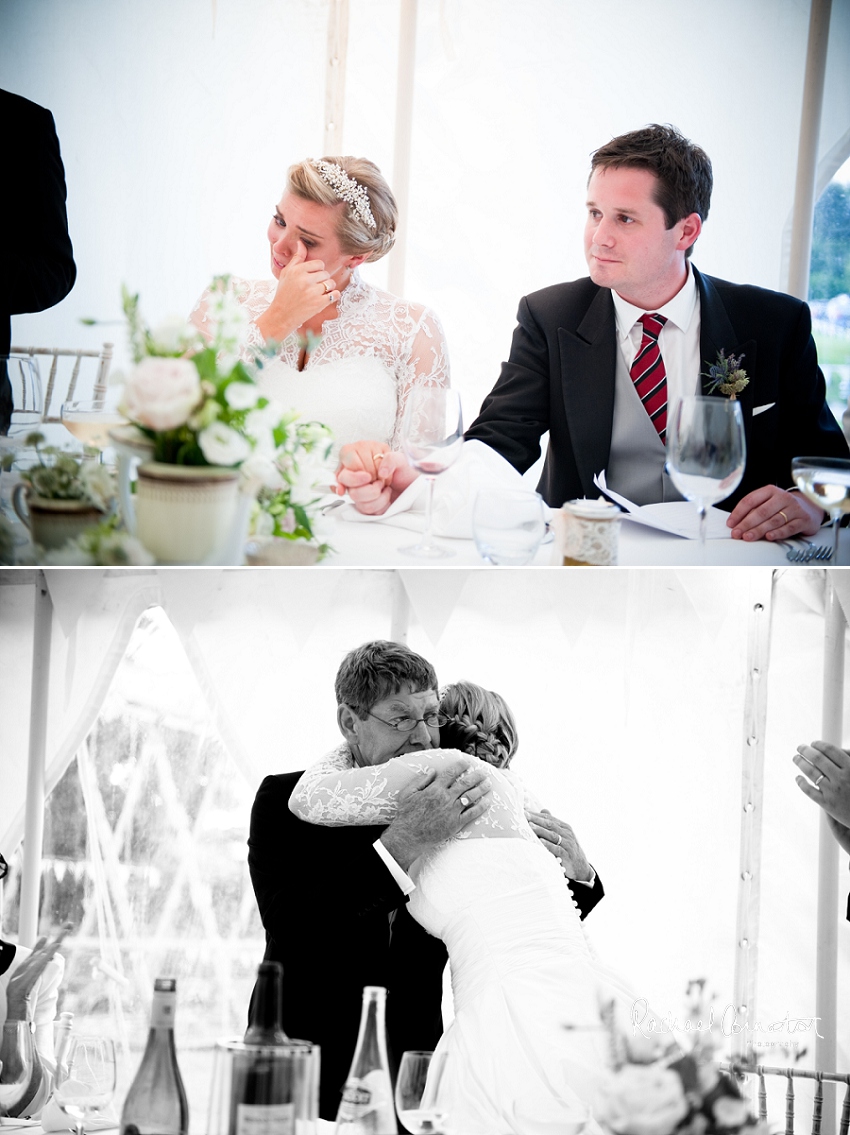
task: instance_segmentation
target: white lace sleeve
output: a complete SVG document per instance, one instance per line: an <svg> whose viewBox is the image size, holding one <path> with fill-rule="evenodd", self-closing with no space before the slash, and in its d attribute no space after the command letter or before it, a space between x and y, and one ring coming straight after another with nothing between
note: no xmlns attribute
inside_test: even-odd
<svg viewBox="0 0 850 1135"><path fill-rule="evenodd" d="M228 287L228 294L240 309L244 321L240 340L239 357L246 363L254 363L256 350L265 346L265 340L256 323L257 318L265 311L271 300L273 284L268 281L254 281L231 276ZM189 317L190 324L194 326L208 343L212 341L215 335L213 309L221 299L208 287L198 300Z"/></svg>
<svg viewBox="0 0 850 1135"><path fill-rule="evenodd" d="M473 761L456 750L431 750L394 757L382 765L353 768L342 768L332 763L335 754L307 770L298 782L289 800L289 807L300 819L325 826L374 825L390 823L396 814L398 792L418 773L433 767L444 768L457 764L468 765Z"/></svg>
<svg viewBox="0 0 850 1135"><path fill-rule="evenodd" d="M442 387L450 385L450 376L448 352L442 325L434 312L423 307L414 325L411 336L405 344L405 355L398 369L397 406L396 420L390 447L400 449L401 424L408 397L412 389L417 386L426 386Z"/></svg>

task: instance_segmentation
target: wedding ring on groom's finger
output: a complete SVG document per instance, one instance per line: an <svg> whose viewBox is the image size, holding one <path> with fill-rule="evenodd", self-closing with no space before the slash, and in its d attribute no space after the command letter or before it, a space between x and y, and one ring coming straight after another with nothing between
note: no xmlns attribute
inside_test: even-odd
<svg viewBox="0 0 850 1135"><path fill-rule="evenodd" d="M562 838L560 833L558 833L557 840L557 845L558 847L562 846Z"/></svg>
<svg viewBox="0 0 850 1135"><path fill-rule="evenodd" d="M459 797L459 801L463 807L469 806L470 802L469 797L464 794Z"/></svg>
<svg viewBox="0 0 850 1135"><path fill-rule="evenodd" d="M821 773L818 777L813 783L813 784L816 789L819 788L821 781L825 779L825 774Z"/></svg>

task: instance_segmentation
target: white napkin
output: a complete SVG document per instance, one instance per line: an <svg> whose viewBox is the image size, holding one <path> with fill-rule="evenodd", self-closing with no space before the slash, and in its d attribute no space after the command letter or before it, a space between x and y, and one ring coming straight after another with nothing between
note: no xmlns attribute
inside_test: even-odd
<svg viewBox="0 0 850 1135"><path fill-rule="evenodd" d="M696 506L692 501L664 502L639 506L608 488L604 471L594 477L594 483L611 499L626 509L626 519L688 539L699 539L699 523ZM731 530L726 524L729 514L710 505L706 510L706 539L731 539Z"/></svg>

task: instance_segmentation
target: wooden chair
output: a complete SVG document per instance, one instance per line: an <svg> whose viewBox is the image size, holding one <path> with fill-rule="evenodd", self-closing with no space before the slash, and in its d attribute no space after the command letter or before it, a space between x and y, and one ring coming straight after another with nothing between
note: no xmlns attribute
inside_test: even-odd
<svg viewBox="0 0 850 1135"><path fill-rule="evenodd" d="M104 343L100 351L92 349L71 349L40 347L12 347L12 353L27 356L50 356L52 360L44 392L44 409L42 421L46 423L57 423L61 421L60 412L62 403L74 400L83 358L96 358L99 362L91 393L80 394L79 397L95 400L104 396L106 391L108 374L113 354L113 343ZM74 359L73 365L60 366L60 359ZM66 381L65 374L70 368L70 373Z"/></svg>
<svg viewBox="0 0 850 1135"><path fill-rule="evenodd" d="M722 1063L721 1069L731 1073L739 1079L755 1076L758 1080L758 1119L767 1121L767 1092L765 1076L784 1077L787 1081L785 1096L785 1135L794 1135L795 1097L794 1080L816 1080L812 1117L811 1135L820 1135L823 1106L823 1082L841 1083L846 1084L843 1101L838 1135L847 1135L850 1127L850 1074L829 1073L791 1067L773 1067L735 1063Z"/></svg>

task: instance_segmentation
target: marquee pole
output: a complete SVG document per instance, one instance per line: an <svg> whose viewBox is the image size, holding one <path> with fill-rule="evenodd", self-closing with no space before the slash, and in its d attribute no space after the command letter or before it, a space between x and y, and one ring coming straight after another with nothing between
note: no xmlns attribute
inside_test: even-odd
<svg viewBox="0 0 850 1135"><path fill-rule="evenodd" d="M400 0L400 26L399 35L393 180L392 187L400 213L395 243L388 261L388 291L399 296L404 294L410 189L411 149L412 136L417 14L417 0Z"/></svg>

